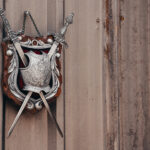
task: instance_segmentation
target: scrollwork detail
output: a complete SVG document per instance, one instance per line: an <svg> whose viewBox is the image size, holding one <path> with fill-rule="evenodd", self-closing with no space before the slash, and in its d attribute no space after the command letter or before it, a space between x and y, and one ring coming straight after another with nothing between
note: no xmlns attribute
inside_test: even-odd
<svg viewBox="0 0 150 150"><path fill-rule="evenodd" d="M8 70L9 75L8 80L8 85L11 92L19 101L23 102L26 96L18 87L17 81L19 69L19 62L18 55L13 45L9 45L8 48L12 50L13 52L12 58L10 62L10 64ZM60 82L58 77L60 76L60 71L59 73L58 67L56 61L56 57L60 57L60 54L56 51L51 58L50 61L52 73L52 83L53 83L51 88L49 92L45 95L45 97L47 101L55 96L57 92L59 87L60 87ZM35 108L35 109L39 110L42 109L42 103L43 103L41 98L36 99L31 97L27 105L27 108L31 110Z"/></svg>

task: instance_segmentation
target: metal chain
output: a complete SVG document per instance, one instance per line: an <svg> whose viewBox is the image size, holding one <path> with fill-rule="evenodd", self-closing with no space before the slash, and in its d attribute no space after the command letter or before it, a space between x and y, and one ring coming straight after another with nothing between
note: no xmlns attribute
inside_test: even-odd
<svg viewBox="0 0 150 150"><path fill-rule="evenodd" d="M24 34L25 30L26 19L28 15L29 16L31 20L38 35L40 38L42 36L39 30L38 29L38 28L32 16L29 11L25 11L24 13L24 17L22 29L21 33Z"/></svg>
<svg viewBox="0 0 150 150"><path fill-rule="evenodd" d="M24 13L24 17L23 22L22 29L16 33L14 31L14 35L15 33L17 37L18 36L21 35L25 33L25 28L26 20L27 16L29 16L32 22L37 33L39 37L43 37L42 36L39 30L38 29L38 28L32 16L29 11L25 11ZM3 41L5 41L10 40L10 36L9 38L8 36L4 38Z"/></svg>

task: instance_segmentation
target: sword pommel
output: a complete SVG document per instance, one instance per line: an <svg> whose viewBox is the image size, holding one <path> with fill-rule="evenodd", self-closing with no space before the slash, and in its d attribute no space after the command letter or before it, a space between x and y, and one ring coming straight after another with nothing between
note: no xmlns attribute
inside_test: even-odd
<svg viewBox="0 0 150 150"><path fill-rule="evenodd" d="M70 24L74 23L73 22L74 13L71 13L68 17L67 16L65 20L66 22L66 23Z"/></svg>
<svg viewBox="0 0 150 150"><path fill-rule="evenodd" d="M65 34L69 25L73 23L73 19L74 13L71 13L67 18L66 16L65 21L64 28L63 26L60 32L60 36L61 34L62 38Z"/></svg>
<svg viewBox="0 0 150 150"><path fill-rule="evenodd" d="M54 36L56 42L59 43L64 44L67 49L68 46L64 38L65 35L67 30L68 26L73 23L73 21L74 13L72 13L67 17L65 18L65 22L63 27L61 29L59 33L55 33Z"/></svg>

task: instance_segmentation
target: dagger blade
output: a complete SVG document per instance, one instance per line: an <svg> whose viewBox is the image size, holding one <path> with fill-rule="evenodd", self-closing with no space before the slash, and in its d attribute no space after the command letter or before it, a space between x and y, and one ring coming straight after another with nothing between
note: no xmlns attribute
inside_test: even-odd
<svg viewBox="0 0 150 150"><path fill-rule="evenodd" d="M8 132L8 138L10 136L12 132L15 127L15 126L17 123L17 122L19 119L22 113L26 106L26 105L28 102L32 94L32 92L28 92L28 93L23 102L14 120Z"/></svg>
<svg viewBox="0 0 150 150"><path fill-rule="evenodd" d="M63 134L60 128L54 115L52 112L52 110L51 110L47 101L43 93L44 92L40 92L39 94L48 112L50 117L51 117L56 126L57 129L61 137L63 137Z"/></svg>
<svg viewBox="0 0 150 150"><path fill-rule="evenodd" d="M54 53L56 50L59 43L55 41L52 46L48 53L49 58L51 58L51 57Z"/></svg>
<svg viewBox="0 0 150 150"><path fill-rule="evenodd" d="M27 64L28 63L23 51L19 42L14 42L14 45L23 63L26 68Z"/></svg>

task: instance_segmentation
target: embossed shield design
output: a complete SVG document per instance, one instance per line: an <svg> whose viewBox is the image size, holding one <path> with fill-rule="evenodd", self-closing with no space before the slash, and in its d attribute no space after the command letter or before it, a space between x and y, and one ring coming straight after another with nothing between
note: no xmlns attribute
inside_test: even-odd
<svg viewBox="0 0 150 150"><path fill-rule="evenodd" d="M60 95L61 89L60 87L62 82L62 78L60 72L61 65L59 59L61 53L62 47L60 44L57 49L49 59L48 52L49 52L52 45L53 37L51 36L43 37L39 37L35 38L23 35L22 34L20 44L28 60L28 66L24 67L11 41L3 42L2 44L4 63L3 79L2 80L3 90L6 95L17 104L21 105L26 96L26 94L30 91L34 92L33 93L33 94L29 101L27 105L27 109L33 110L32 109L40 110L42 107L42 101L38 93L41 91L45 93L45 97L48 102L52 102L54 100Z"/></svg>

